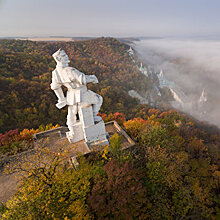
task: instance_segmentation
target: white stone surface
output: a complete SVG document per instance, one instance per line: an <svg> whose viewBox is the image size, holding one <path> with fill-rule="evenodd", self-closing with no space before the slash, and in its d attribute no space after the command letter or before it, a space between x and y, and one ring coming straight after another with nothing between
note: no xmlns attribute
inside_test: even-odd
<svg viewBox="0 0 220 220"><path fill-rule="evenodd" d="M75 143L84 139L84 133L82 127L82 123L80 122L77 123L72 126L73 131L73 135L71 132L66 132L66 135L70 143Z"/></svg>
<svg viewBox="0 0 220 220"><path fill-rule="evenodd" d="M203 89L202 93L199 99L199 104L204 103L208 101L207 95L207 91L206 93L205 89Z"/></svg>
<svg viewBox="0 0 220 220"><path fill-rule="evenodd" d="M133 90L129 90L128 93L131 97L136 98L140 101L141 104L148 104L148 100L139 94L137 91Z"/></svg>
<svg viewBox="0 0 220 220"><path fill-rule="evenodd" d="M95 75L86 75L78 70L69 66L69 59L67 55L64 50L60 49L52 55L57 63L56 69L52 73L52 79L51 88L55 93L58 99L58 104L57 102L56 107L60 109L68 105L67 125L69 129L69 132L67 132L67 137L72 144L82 139L82 135L88 143L106 140L106 133L104 123L101 118L97 115L102 104L103 100L101 96L87 89L86 84L89 83L98 83L98 80ZM66 95L63 93L62 86L64 86L68 89ZM78 112L80 121L78 124L76 118Z"/></svg>
<svg viewBox="0 0 220 220"><path fill-rule="evenodd" d="M79 107L79 115L82 122L83 127L88 127L94 125L93 112L92 107L90 104L88 107L86 106Z"/></svg>
<svg viewBox="0 0 220 220"><path fill-rule="evenodd" d="M106 139L106 135L104 122L102 121L101 121L96 124L88 127L84 127L83 130L84 130L85 138L86 142L90 143L93 142L101 141Z"/></svg>

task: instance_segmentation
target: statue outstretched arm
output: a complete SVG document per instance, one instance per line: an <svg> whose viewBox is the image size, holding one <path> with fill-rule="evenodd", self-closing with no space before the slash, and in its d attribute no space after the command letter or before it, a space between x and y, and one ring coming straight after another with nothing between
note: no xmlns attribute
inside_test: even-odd
<svg viewBox="0 0 220 220"><path fill-rule="evenodd" d="M98 80L96 76L94 75L85 75L85 74L81 72L76 69L72 69L74 70L71 70L71 81L76 81L80 84L82 85L86 85L86 84L91 82L92 83L98 83Z"/></svg>
<svg viewBox="0 0 220 220"><path fill-rule="evenodd" d="M57 102L56 107L60 109L67 105L66 98L64 96L63 89L62 91L61 85L62 84L58 83L57 78L55 75L55 72L53 72L52 75L52 79L51 88L55 93L58 99L58 104Z"/></svg>
<svg viewBox="0 0 220 220"><path fill-rule="evenodd" d="M89 83L91 82L95 84L96 83L98 83L98 80L96 76L94 75L86 75L86 82Z"/></svg>

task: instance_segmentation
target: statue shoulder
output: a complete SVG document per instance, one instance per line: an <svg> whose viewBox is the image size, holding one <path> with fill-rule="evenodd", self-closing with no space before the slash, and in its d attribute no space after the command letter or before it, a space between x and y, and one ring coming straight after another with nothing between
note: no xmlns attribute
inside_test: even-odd
<svg viewBox="0 0 220 220"><path fill-rule="evenodd" d="M68 74L75 74L80 75L83 73L81 72L75 68L71 67L66 67L65 69Z"/></svg>
<svg viewBox="0 0 220 220"><path fill-rule="evenodd" d="M65 67L65 71L68 75L69 74L73 73L74 69L73 67Z"/></svg>
<svg viewBox="0 0 220 220"><path fill-rule="evenodd" d="M56 68L52 71L52 75L57 75L57 69Z"/></svg>
<svg viewBox="0 0 220 220"><path fill-rule="evenodd" d="M58 75L62 74L63 75L67 74L67 75L72 73L73 72L73 68L71 67L65 67L59 70L58 69L54 69L54 71L52 73L54 72L55 76L57 73Z"/></svg>
<svg viewBox="0 0 220 220"><path fill-rule="evenodd" d="M75 69L72 67L65 67L66 72L67 71L71 71Z"/></svg>

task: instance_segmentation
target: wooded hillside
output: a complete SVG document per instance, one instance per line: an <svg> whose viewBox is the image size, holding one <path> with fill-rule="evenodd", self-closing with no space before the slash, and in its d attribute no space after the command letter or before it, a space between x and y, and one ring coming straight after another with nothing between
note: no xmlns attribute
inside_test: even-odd
<svg viewBox="0 0 220 220"><path fill-rule="evenodd" d="M137 144L131 151L121 151L121 140L117 133L113 135L110 141L110 146L106 146L104 150L85 158L79 158L80 165L76 170L72 168L64 148L57 154L46 151L47 163L38 160L38 165L29 163L18 164L26 174L21 182L18 192L5 204L0 204L0 215L5 219L219 219L220 213L219 207L220 203L220 159L219 155L220 143L220 133L217 128L194 120L185 115L173 110L168 111L151 108L147 105L138 105L137 100L130 97L126 92L131 89L142 89L149 83L147 78L140 74L127 53L128 46L112 38L101 38L85 41L58 43L5 40L0 40L0 133L0 150L0 159L33 148L33 133L53 128L55 124L63 125L66 120L66 109L58 110L55 106L56 98L50 88L51 74L56 65L51 55L58 49L63 48L72 60L70 64L86 74L95 74L101 83L88 86L105 98L100 114L105 122L116 120Z"/></svg>
<svg viewBox="0 0 220 220"><path fill-rule="evenodd" d="M128 89L140 88L145 86L147 78L143 78L129 58L127 51L130 47L112 38L100 38L86 41L66 42L38 42L15 40L0 40L0 132L4 132L12 129L35 128L42 124L46 125L50 123L63 125L65 123L66 109L62 110L58 110L55 106L56 98L50 88L51 78L51 73L56 65L51 55L60 48L64 49L71 60L70 65L78 69L86 74L95 74L101 83L94 85L89 85L90 88L104 97L104 102L101 111L106 113L115 112L128 112L128 110L137 105L137 100L130 97L127 93Z"/></svg>

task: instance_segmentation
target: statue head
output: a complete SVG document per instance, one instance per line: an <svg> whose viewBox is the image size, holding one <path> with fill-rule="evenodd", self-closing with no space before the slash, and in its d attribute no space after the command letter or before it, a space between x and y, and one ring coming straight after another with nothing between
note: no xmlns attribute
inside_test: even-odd
<svg viewBox="0 0 220 220"><path fill-rule="evenodd" d="M57 51L52 55L56 62L57 62L58 66L59 64L63 66L68 65L68 64L70 61L67 54L66 54L64 50L59 49L58 51Z"/></svg>

